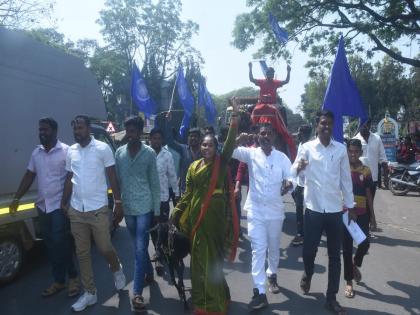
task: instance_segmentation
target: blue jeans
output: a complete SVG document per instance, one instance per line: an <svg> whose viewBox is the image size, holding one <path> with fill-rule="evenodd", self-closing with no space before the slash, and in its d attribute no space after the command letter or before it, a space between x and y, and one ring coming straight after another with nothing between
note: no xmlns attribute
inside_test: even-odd
<svg viewBox="0 0 420 315"><path fill-rule="evenodd" d="M144 280L146 275L153 275L153 267L151 263L148 251L149 239L149 230L151 226L152 216L152 212L142 215L135 216L133 215L126 215L125 219L128 230L134 242L135 250L134 282L133 289L133 293L136 295L141 295L144 287Z"/></svg>
<svg viewBox="0 0 420 315"><path fill-rule="evenodd" d="M52 266L52 272L55 283L56 282L64 285L67 274L69 278L74 278L78 276L73 255L74 251L74 242L70 233L70 227L69 220L64 213L62 209L58 209L50 213L46 213L39 209L38 210L41 232L46 246L48 259Z"/></svg>

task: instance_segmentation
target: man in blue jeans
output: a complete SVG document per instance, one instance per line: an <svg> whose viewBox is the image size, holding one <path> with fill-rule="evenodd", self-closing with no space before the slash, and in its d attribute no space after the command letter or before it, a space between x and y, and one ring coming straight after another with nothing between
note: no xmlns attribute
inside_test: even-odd
<svg viewBox="0 0 420 315"><path fill-rule="evenodd" d="M326 233L328 254L328 284L325 307L334 314L341 315L347 314L345 309L335 300L339 287L341 268L340 252L341 248L342 222L342 215L343 207L348 209L350 219L355 219L353 189L349 161L346 147L341 143L332 140L332 132L334 120L333 114L327 110L317 113L317 138L307 142L301 146L292 168L292 174L297 175L301 174L305 176L304 185L305 207L303 252L304 272L300 282L300 286L304 294L308 293L310 289L312 276L314 272L314 263L317 251L323 231Z"/></svg>
<svg viewBox="0 0 420 315"><path fill-rule="evenodd" d="M132 302L134 310L141 310L145 309L145 304L142 296L142 292L145 285L153 281L153 269L148 251L149 237L149 231L153 221L157 222L160 211L160 185L157 168L156 159L156 154L153 149L143 144L140 139L143 130L144 122L139 116L126 119L125 124L127 144L119 148L116 152L116 161L117 173L121 188L121 194L126 224L130 234L133 238L135 250L135 260L133 294Z"/></svg>
<svg viewBox="0 0 420 315"><path fill-rule="evenodd" d="M54 282L40 294L45 297L52 296L65 288L66 279L67 275L69 279L68 288L68 294L70 297L77 296L80 291L80 285L73 257L74 249L74 243L70 233L70 227L68 218L60 207L61 198L63 193L64 183L67 173L65 169L66 158L68 146L57 139L58 123L52 118L43 118L39 120L39 138L41 144L32 153L26 172L23 177L9 209L11 214L17 211L21 197L27 192L36 177L38 188L38 196L35 204L38 210L41 232L47 248L48 259L52 266L52 271Z"/></svg>

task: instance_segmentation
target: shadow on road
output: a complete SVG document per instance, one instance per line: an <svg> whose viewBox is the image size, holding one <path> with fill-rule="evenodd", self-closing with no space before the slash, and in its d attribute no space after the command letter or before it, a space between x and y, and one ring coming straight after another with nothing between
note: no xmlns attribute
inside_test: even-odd
<svg viewBox="0 0 420 315"><path fill-rule="evenodd" d="M375 235L374 241L372 242L379 244L387 246L394 246L409 247L420 248L420 242L416 241L409 240L403 239L391 238L386 236L380 235Z"/></svg>
<svg viewBox="0 0 420 315"><path fill-rule="evenodd" d="M402 292L403 292L406 297L399 295L384 294L370 287L366 284L362 282L363 283L358 284L371 293L358 292L357 294L368 299L379 301L390 304L399 305L411 314L420 314L420 306L419 302L420 298L420 287L407 284L395 281L388 281L387 284L393 288Z"/></svg>

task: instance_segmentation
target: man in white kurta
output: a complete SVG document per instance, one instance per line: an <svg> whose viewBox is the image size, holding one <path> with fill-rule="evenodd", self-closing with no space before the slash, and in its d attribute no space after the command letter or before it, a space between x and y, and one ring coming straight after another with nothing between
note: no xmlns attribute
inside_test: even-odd
<svg viewBox="0 0 420 315"><path fill-rule="evenodd" d="M254 285L253 297L249 305L250 309L259 309L267 305L265 282L267 275L269 282L269 290L273 293L279 293L279 288L277 282L277 271L280 255L280 239L284 215L284 207L282 195L293 186L289 180L291 163L286 155L272 147L274 134L271 125L264 125L260 127L258 136L260 147L239 147L235 149L232 157L248 165L249 175L249 190L244 209L247 213L248 225L248 235L251 241L252 255L252 273ZM267 252L268 260L268 268L264 271ZM247 135L243 134L238 138L238 142Z"/></svg>

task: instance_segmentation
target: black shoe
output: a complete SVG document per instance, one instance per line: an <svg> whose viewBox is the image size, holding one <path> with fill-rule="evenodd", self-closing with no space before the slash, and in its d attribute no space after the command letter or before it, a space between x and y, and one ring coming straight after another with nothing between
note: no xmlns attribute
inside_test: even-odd
<svg viewBox="0 0 420 315"><path fill-rule="evenodd" d="M303 293L306 294L309 292L311 284L311 278L307 276L306 277L306 273L303 273L300 283L300 287Z"/></svg>
<svg viewBox="0 0 420 315"><path fill-rule="evenodd" d="M269 288L269 292L274 294L278 294L280 292L280 288L277 282L277 276L276 274L272 274L272 275L268 277Z"/></svg>
<svg viewBox="0 0 420 315"><path fill-rule="evenodd" d="M294 246L298 246L303 244L303 236L299 234L297 234L292 241L292 245Z"/></svg>
<svg viewBox="0 0 420 315"><path fill-rule="evenodd" d="M325 303L325 308L332 313L338 315L346 315L347 313L347 311L335 300L327 300L326 305Z"/></svg>
<svg viewBox="0 0 420 315"><path fill-rule="evenodd" d="M256 310L261 309L269 305L267 299L266 294L260 294L258 289L254 288L253 291L253 296L249 304L248 303L248 308L251 310Z"/></svg>

